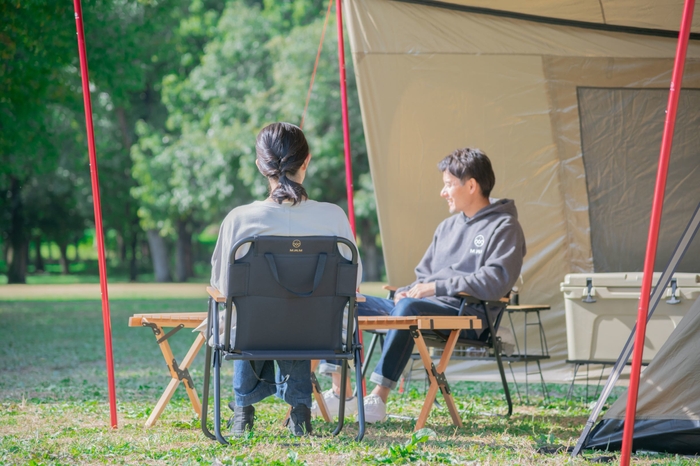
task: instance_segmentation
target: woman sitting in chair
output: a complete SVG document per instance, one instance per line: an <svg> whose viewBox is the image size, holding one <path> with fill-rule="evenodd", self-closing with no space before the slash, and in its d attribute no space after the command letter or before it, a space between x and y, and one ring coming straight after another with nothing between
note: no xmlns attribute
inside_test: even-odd
<svg viewBox="0 0 700 466"><path fill-rule="evenodd" d="M232 245L241 239L256 235L301 236L336 236L346 238L354 243L354 236L344 211L338 205L310 200L302 184L306 176L311 157L306 139L301 129L289 123L274 123L263 128L256 138L256 164L260 172L267 178L269 185L269 197L263 201L258 201L233 209L226 217L222 223L212 260L211 284L226 296L228 291L228 260ZM310 413L312 390L310 375L310 361L287 361L277 360L279 371L276 379L279 383L288 377L287 383L276 385L262 381L274 379L274 361L239 361L234 361L234 376L233 385L235 400L228 405L235 412L229 422L234 436L240 436L253 427L255 409L253 405L267 397L274 394L292 406L288 427L295 436L311 433ZM347 258L351 257L349 249L341 244L341 253ZM238 253L238 257L247 253L247 246L243 246ZM357 276L361 278L361 264ZM236 331L232 326L232 340Z"/></svg>

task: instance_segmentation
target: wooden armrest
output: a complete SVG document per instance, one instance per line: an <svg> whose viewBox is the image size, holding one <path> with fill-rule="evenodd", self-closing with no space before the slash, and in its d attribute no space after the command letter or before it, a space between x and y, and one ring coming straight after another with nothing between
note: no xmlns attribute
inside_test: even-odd
<svg viewBox="0 0 700 466"><path fill-rule="evenodd" d="M510 312L526 312L539 311L550 310L551 306L547 304L522 304L520 305L508 305L506 309Z"/></svg>
<svg viewBox="0 0 700 466"><path fill-rule="evenodd" d="M389 291L394 291L394 292L398 290L398 287L390 285L384 285L383 284L382 289Z"/></svg>
<svg viewBox="0 0 700 466"><path fill-rule="evenodd" d="M470 297L472 301L484 301L467 293L463 292L456 293L456 297L468 299L468 301ZM500 302L504 304L508 304L509 303L509 299L507 297L503 297L498 300Z"/></svg>
<svg viewBox="0 0 700 466"><path fill-rule="evenodd" d="M356 296L356 303L365 302L366 302L366 298L364 295L357 293Z"/></svg>
<svg viewBox="0 0 700 466"><path fill-rule="evenodd" d="M220 292L220 291L213 287L210 286L206 288L206 289L210 297L214 299L216 302L220 303L224 303L226 302L226 298Z"/></svg>

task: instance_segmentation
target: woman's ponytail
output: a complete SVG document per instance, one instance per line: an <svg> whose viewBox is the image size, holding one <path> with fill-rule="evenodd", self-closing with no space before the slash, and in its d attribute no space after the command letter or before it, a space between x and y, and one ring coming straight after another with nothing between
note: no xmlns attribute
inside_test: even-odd
<svg viewBox="0 0 700 466"><path fill-rule="evenodd" d="M285 201L291 201L295 205L309 198L303 186L289 178L289 175L294 176L305 161L309 153L308 143L301 129L294 125L287 123L274 123L263 128L258 135L256 141L256 152L259 168L263 175L278 182L277 187L270 193L270 197L276 202L280 204Z"/></svg>

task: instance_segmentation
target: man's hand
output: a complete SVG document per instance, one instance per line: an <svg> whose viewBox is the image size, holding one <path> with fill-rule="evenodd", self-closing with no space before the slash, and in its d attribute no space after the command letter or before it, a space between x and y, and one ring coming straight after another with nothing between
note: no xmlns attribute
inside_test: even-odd
<svg viewBox="0 0 700 466"><path fill-rule="evenodd" d="M434 281L429 283L419 283L414 286L406 293L406 297L418 299L426 297L435 296L436 292L436 285Z"/></svg>
<svg viewBox="0 0 700 466"><path fill-rule="evenodd" d="M407 292L406 291L402 291L400 292L396 292L394 295L394 304L396 305L399 301L407 296Z"/></svg>

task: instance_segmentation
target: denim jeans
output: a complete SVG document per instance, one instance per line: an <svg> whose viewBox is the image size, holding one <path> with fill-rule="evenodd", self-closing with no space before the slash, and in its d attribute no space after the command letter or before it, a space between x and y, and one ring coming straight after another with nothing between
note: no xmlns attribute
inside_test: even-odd
<svg viewBox="0 0 700 466"><path fill-rule="evenodd" d="M233 386L236 406L249 406L260 401L269 396L275 395L294 407L302 404L311 407L312 389L310 374L310 360L277 360L278 370L275 374L274 360L257 361L237 360L234 364ZM288 374L289 378L286 383L278 385L258 380L255 374L261 379L281 383ZM255 369L254 373L251 361Z"/></svg>
<svg viewBox="0 0 700 466"><path fill-rule="evenodd" d="M414 341L409 332L401 330L391 330L386 335L380 359L370 378L371 382L393 389L396 385L411 356L414 346ZM395 305L392 300L367 296L366 302L358 303L357 311L359 316L381 316L385 315L398 316L437 315L457 315L458 309L441 303L436 300L404 298ZM327 361L320 365L320 373L328 373L339 372L340 361ZM472 339L476 339L477 335L472 329L462 336Z"/></svg>

